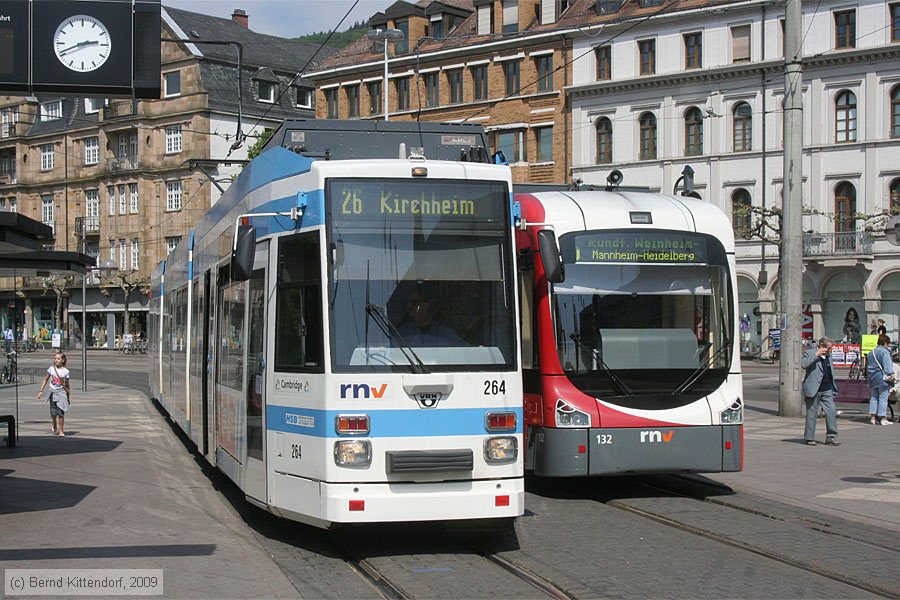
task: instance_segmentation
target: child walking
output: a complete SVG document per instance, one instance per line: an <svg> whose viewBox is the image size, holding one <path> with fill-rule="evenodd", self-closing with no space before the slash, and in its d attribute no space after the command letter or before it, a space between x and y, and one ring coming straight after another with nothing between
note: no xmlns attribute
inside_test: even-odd
<svg viewBox="0 0 900 600"><path fill-rule="evenodd" d="M67 360L65 353L60 352L54 355L54 364L48 369L37 396L40 400L49 381L50 392L49 396L52 425L51 433L64 437L64 428L65 414L68 409L70 401L70 371L65 367Z"/></svg>

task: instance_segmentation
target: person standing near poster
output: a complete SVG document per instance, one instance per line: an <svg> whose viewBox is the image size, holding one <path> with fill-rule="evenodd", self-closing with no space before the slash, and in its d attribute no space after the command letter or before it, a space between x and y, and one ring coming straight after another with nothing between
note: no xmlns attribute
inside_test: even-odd
<svg viewBox="0 0 900 600"><path fill-rule="evenodd" d="M826 422L826 445L840 446L841 442L837 438L838 432L834 396L837 391L834 373L830 358L833 342L830 338L824 337L819 340L816 348L810 348L804 352L801 362L801 366L806 372L802 387L807 412L805 420L804 441L806 445L816 446L815 433L819 409L820 405L824 410Z"/></svg>
<svg viewBox="0 0 900 600"><path fill-rule="evenodd" d="M890 338L886 335L879 335L878 340L878 345L868 356L866 373L871 394L869 405L870 422L872 425L879 424L883 426L894 424L886 416L889 394L896 381L895 371L888 346L890 345Z"/></svg>

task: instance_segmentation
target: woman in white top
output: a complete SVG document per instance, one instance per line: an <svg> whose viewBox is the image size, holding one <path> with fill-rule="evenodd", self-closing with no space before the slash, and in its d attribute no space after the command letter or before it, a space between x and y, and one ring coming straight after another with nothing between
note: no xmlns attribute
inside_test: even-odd
<svg viewBox="0 0 900 600"><path fill-rule="evenodd" d="M65 353L60 352L54 355L54 365L47 369L47 373L40 387L38 399L42 397L44 389L49 383L50 391L49 398L52 423L52 433L64 437L64 427L65 415L70 403L70 372L65 366L67 361Z"/></svg>

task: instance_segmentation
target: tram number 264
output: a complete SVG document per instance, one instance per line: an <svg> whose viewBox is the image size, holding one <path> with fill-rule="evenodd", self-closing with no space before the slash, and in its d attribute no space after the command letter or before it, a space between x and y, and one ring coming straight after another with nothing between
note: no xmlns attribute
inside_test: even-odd
<svg viewBox="0 0 900 600"><path fill-rule="evenodd" d="M506 393L506 388L504 380L484 380L484 395L497 395Z"/></svg>
<svg viewBox="0 0 900 600"><path fill-rule="evenodd" d="M301 451L301 445L297 444L291 444L291 459L300 459L302 454Z"/></svg>

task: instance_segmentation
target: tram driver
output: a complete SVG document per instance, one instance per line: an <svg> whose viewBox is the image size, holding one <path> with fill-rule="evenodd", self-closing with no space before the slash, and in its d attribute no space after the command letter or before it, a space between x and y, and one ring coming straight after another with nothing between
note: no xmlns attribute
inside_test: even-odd
<svg viewBox="0 0 900 600"><path fill-rule="evenodd" d="M414 347L458 347L467 345L455 330L435 320L434 304L429 293L423 287L416 287L409 295L405 320L399 328L400 333L408 344Z"/></svg>

